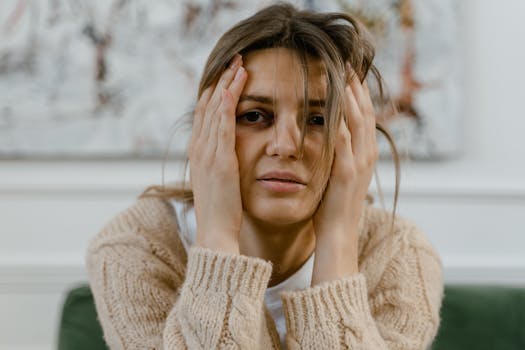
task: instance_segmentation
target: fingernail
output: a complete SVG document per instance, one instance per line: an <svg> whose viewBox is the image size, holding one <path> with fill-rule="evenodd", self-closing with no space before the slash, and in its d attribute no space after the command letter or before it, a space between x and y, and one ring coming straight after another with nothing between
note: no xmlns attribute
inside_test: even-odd
<svg viewBox="0 0 525 350"><path fill-rule="evenodd" d="M243 66L239 67L235 75L234 80L235 81L241 80L240 79L242 75L245 70Z"/></svg>
<svg viewBox="0 0 525 350"><path fill-rule="evenodd" d="M231 64L230 65L230 69L234 70L239 66L242 59L242 56L240 54L236 54L232 60Z"/></svg>

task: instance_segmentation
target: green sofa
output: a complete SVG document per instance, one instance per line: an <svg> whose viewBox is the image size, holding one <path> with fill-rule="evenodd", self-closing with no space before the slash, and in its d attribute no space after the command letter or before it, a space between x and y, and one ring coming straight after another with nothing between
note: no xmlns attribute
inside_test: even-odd
<svg viewBox="0 0 525 350"><path fill-rule="evenodd" d="M444 350L469 349L484 350L525 350L525 288L519 288L488 286L469 286L451 285L445 287L445 296L441 312L442 323L437 337L432 347L433 350ZM103 339L102 331L98 322L92 294L88 285L83 285L75 287L68 291L64 302L58 335L58 350L98 350L108 349Z"/></svg>

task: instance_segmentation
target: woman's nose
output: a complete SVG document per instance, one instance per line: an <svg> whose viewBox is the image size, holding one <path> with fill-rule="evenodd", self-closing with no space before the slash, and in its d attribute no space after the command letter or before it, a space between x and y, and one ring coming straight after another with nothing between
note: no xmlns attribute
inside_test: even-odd
<svg viewBox="0 0 525 350"><path fill-rule="evenodd" d="M274 124L269 137L267 148L267 154L273 157L277 157L281 159L301 159L300 151L301 131L297 121L296 113L287 115L277 116L274 120Z"/></svg>

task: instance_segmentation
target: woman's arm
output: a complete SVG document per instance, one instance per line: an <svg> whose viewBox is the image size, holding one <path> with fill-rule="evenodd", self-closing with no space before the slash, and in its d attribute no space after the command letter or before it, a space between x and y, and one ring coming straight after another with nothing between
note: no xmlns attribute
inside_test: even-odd
<svg viewBox="0 0 525 350"><path fill-rule="evenodd" d="M388 245L394 245L394 240L398 240L394 254L388 262L377 285L370 286L364 273L353 274L347 277L325 282L302 291L283 293L283 302L288 328L287 341L289 349L364 349L377 350L385 349L422 350L427 348L436 335L439 324L439 313L443 292L443 284L441 262L431 246L426 243L422 233L413 227L406 227L401 240L392 235L373 250L382 253L364 257L365 263L360 265L372 270L383 264L376 260L389 251Z"/></svg>
<svg viewBox="0 0 525 350"><path fill-rule="evenodd" d="M111 349L216 349L234 347L247 348L273 348L263 312L264 292L271 274L271 264L260 259L215 251L199 247L191 247L186 264L180 242L176 242L174 238L178 234L175 227L171 225L160 205L152 208L152 203L160 200L140 199L138 204L116 218L97 236L90 246L87 258L87 266L98 315L107 342ZM152 222L151 227L142 227L138 220Z"/></svg>
<svg viewBox="0 0 525 350"><path fill-rule="evenodd" d="M345 89L345 98L343 105L344 114L339 121L333 160L326 189L322 199L313 217L313 222L316 239L316 256L312 278L312 285L344 277L348 277L358 272L358 226L370 182L378 156L378 151L376 139L376 116L366 81L362 84L360 79L348 63L346 69L347 85Z"/></svg>
<svg viewBox="0 0 525 350"><path fill-rule="evenodd" d="M283 300L288 328L287 341L290 349L337 349L341 348L360 349L424 349L437 332L443 284L439 259L428 244L404 244L399 247L393 243L401 236L406 238L400 242L413 242L412 237L425 237L412 225L398 220L396 229L385 236L385 230L390 231L390 220L384 220L379 233L377 224L372 229L371 235L383 234L385 238L377 249L381 254L371 255L368 265L372 267L367 276L383 272L382 280L370 290L364 273L359 273L358 258L359 221L363 211L363 205L378 154L375 134L376 118L367 84L360 81L348 64L347 69L348 82L344 106L345 118L341 119L329 181L322 200L313 218L316 241L314 269L312 275L312 288L299 292L283 293ZM424 241L416 238L415 242ZM387 261L388 267L383 269Z"/></svg>
<svg viewBox="0 0 525 350"><path fill-rule="evenodd" d="M229 66L222 74L217 83L208 87L202 94L195 108L194 119L188 153L190 164L190 178L194 201L197 229L196 237L197 245L215 250L239 254L239 240L242 218L242 203L240 189L240 180L238 160L235 150L235 132L236 120L235 115L237 104L247 78L246 70L242 67L243 61L240 55L236 54Z"/></svg>
<svg viewBox="0 0 525 350"><path fill-rule="evenodd" d="M235 151L235 108L247 77L240 54L235 56L217 83L207 88L200 97L195 109L192 135L189 146L190 177L194 198L197 227L197 243L189 252L185 278L176 281L171 278L163 256L157 255L171 245L166 242L159 242L153 238L156 230L166 230L161 225L150 232L137 223L148 213L142 211L134 214L131 221L113 225L112 232L101 235L120 237L108 243L100 243L90 250L88 264L97 307L108 342L114 348L212 349L234 347L246 348L271 347L264 319L263 297L271 272L271 264L260 259L240 256L238 243L242 216L242 209L237 158ZM158 215L152 221L158 220Z"/></svg>
<svg viewBox="0 0 525 350"><path fill-rule="evenodd" d="M264 293L271 274L271 264L260 259L229 253L225 253L195 246L191 248L188 264L187 278L182 287L179 299L169 315L166 326L164 340L169 349L178 349L177 345L183 342L187 344L189 349L228 349L232 348L245 349L273 349L264 318ZM171 332L171 328L179 330L180 336Z"/></svg>

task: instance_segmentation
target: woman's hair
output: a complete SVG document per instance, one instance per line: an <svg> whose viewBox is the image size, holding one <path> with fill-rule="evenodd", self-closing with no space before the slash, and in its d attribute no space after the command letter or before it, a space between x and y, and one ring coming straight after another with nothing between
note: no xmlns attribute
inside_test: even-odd
<svg viewBox="0 0 525 350"><path fill-rule="evenodd" d="M307 10L299 10L289 4L284 3L267 7L235 25L220 38L210 54L204 68L198 91L198 99L205 89L217 81L236 53L243 55L258 50L272 48L287 48L297 55L302 71L304 101L308 101L308 70L307 59L312 58L321 61L327 83L325 111L324 146L320 160L314 169L314 175L326 176L330 170L334 155L335 140L340 118L347 118L343 112L345 100L345 87L348 80L357 76L361 82L370 75L372 85L377 89L379 97L375 99L375 107L380 110L389 102L384 96L384 86L380 73L372 62L375 52L366 32L357 20L345 13L318 13ZM164 182L164 172L162 185L149 186L140 197L149 196L180 199L185 202L194 199L191 189L185 187L185 181L178 185L167 186ZM393 215L396 209L399 186L399 157L392 138L386 129L376 120L376 129L383 133L391 146L396 169L396 185L395 189ZM303 151L305 132L308 121L308 104L305 103L301 120L301 141L300 150ZM318 192L318 199L321 199L328 181ZM349 72L346 67L347 61L354 70ZM184 175L189 161L186 157Z"/></svg>

